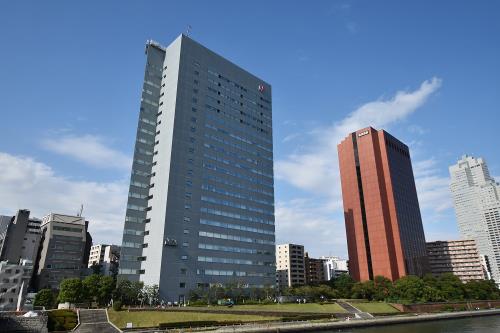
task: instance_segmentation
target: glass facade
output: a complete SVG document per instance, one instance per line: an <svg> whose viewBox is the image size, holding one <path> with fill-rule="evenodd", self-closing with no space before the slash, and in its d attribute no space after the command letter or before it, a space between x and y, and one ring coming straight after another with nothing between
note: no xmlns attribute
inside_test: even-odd
<svg viewBox="0 0 500 333"><path fill-rule="evenodd" d="M154 135L138 130L127 212L123 238L124 254L133 261L121 267L121 276L139 279L147 284L159 284L161 297L167 301L183 301L191 288L236 282L251 286L274 285L274 275L274 197L271 86L185 36L180 36L167 48L148 46L148 61L144 86L150 86L142 104L157 105L150 114L140 114L139 125ZM148 74L151 50L164 54L158 71L159 78ZM141 257L141 261L133 260L134 256Z"/></svg>
<svg viewBox="0 0 500 333"><path fill-rule="evenodd" d="M142 246L144 239L146 212L148 201L152 161L156 131L156 126L162 76L162 67L164 59L164 49L155 44L148 42L146 49L147 60L141 99L139 117L131 175L127 206L125 218L121 252L119 273L121 278L125 278L134 281L138 281L141 265L139 258L142 254Z"/></svg>

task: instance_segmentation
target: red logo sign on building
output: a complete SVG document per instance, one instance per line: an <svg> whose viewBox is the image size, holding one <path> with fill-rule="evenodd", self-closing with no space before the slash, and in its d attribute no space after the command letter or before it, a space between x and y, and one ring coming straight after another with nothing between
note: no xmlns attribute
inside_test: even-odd
<svg viewBox="0 0 500 333"><path fill-rule="evenodd" d="M264 90L264 85L260 84L258 86L259 93L260 91L262 93Z"/></svg>

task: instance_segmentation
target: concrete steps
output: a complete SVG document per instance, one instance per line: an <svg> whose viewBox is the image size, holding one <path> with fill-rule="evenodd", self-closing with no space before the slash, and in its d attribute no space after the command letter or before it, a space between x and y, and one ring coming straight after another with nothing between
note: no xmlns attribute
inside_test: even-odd
<svg viewBox="0 0 500 333"><path fill-rule="evenodd" d="M81 333L115 333L120 332L108 322L106 312L104 309L92 310L81 309L79 313L80 319L80 326L74 331Z"/></svg>

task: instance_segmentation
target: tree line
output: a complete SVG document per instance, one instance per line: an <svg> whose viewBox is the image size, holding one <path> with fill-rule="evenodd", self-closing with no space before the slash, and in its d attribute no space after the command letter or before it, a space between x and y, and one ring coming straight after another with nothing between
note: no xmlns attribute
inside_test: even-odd
<svg viewBox="0 0 500 333"><path fill-rule="evenodd" d="M399 303L415 303L478 300L493 300L500 299L500 291L492 280L474 280L464 283L456 276L450 273L446 273L439 276L427 275L422 278L410 275L401 278L393 282L382 276L377 276L372 280L361 282L355 282L347 273L323 284L301 286L284 290L282 295L299 296L304 296L316 301L327 299L346 298L365 299L371 301L383 301Z"/></svg>
<svg viewBox="0 0 500 333"><path fill-rule="evenodd" d="M128 280L121 279L117 280L110 276L106 276L93 274L82 279L72 278L62 280L58 292L51 289L43 289L39 291L35 297L34 306L44 306L47 310L56 307L58 303L68 302L74 304L79 304L86 303L90 305L94 303L100 306L109 306L112 300L116 303L114 307L118 309L123 305L133 306L142 305L154 306L160 303L158 285L147 286L142 282L136 281L132 282Z"/></svg>
<svg viewBox="0 0 500 333"><path fill-rule="evenodd" d="M260 303L270 301L276 297L276 290L271 286L266 286L262 288L251 287L247 287L245 283L236 280L225 284L218 284L202 287L201 286L195 289L190 291L189 296L190 305L200 305L217 304L218 300L229 299L238 304Z"/></svg>
<svg viewBox="0 0 500 333"><path fill-rule="evenodd" d="M492 280L475 280L464 283L450 272L436 277L428 274L422 278L415 276L406 276L393 282L382 276L376 276L373 280L362 282L355 282L348 274L343 274L332 280L320 284L300 286L279 291L270 286L263 288L249 288L244 284L236 281L231 283L196 288L190 292L189 299L191 305L198 305L217 304L218 300L229 299L238 304L275 302L278 296L293 296L304 297L312 301L324 301L340 298L346 298L365 299L371 301L384 301L398 303L411 303L477 300L493 300L500 299L500 291ZM146 305L153 306L161 304L158 285L149 286L137 281L121 280L117 281L111 277L93 274L81 280L77 278L66 279L61 282L59 293L49 289L40 290L35 298L34 305L49 308L53 308L59 303L67 302L72 303L95 303L101 306L108 306L113 298L115 308L120 309L122 305L133 306L141 306Z"/></svg>

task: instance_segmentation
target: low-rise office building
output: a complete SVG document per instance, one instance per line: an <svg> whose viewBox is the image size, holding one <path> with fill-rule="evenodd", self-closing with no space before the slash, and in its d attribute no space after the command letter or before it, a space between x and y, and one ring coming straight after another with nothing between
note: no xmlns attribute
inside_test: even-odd
<svg viewBox="0 0 500 333"><path fill-rule="evenodd" d="M467 282L473 280L481 280L485 279L485 274L483 265L474 240L457 240L453 241L443 241L427 242L427 250L431 271L433 275L439 275L445 273L451 273L459 277L462 282Z"/></svg>
<svg viewBox="0 0 500 333"><path fill-rule="evenodd" d="M90 234L87 232L88 224L82 216L73 216L51 213L43 218L41 226L42 234L42 242L40 247L36 271L36 285L38 290L45 288L58 289L61 281L67 278L81 278L82 270L87 268L91 242Z"/></svg>

